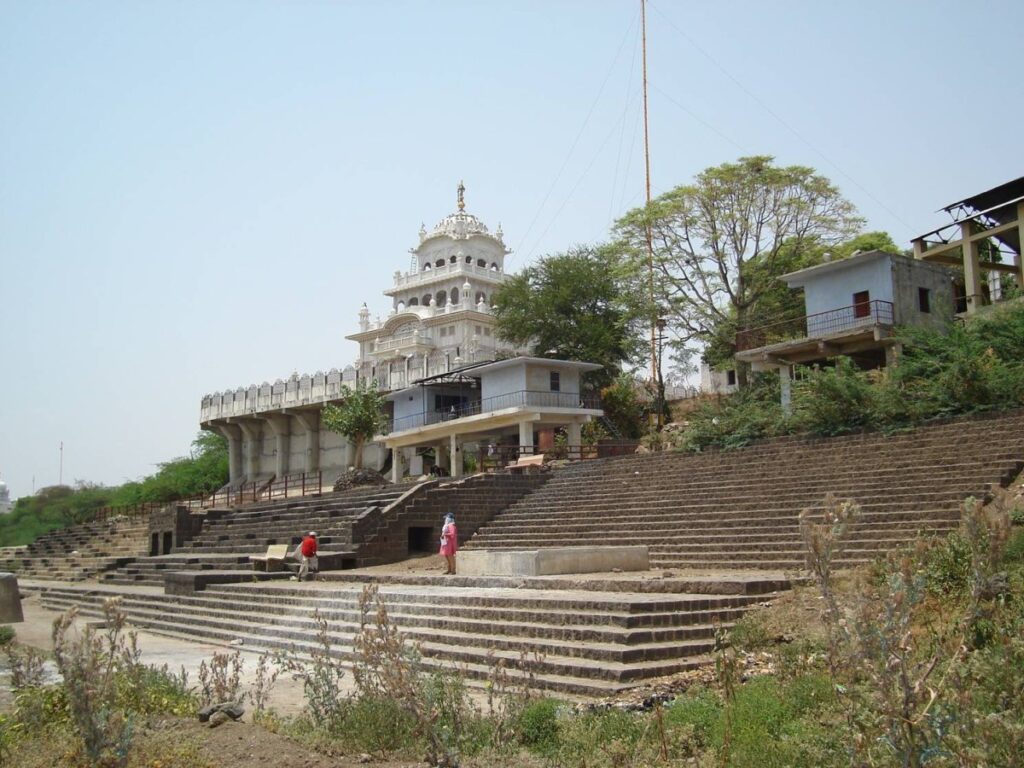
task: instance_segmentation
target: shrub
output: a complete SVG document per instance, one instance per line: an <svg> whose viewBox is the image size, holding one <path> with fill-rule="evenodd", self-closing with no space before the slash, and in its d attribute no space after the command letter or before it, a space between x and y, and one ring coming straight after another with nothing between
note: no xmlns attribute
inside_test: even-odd
<svg viewBox="0 0 1024 768"><path fill-rule="evenodd" d="M784 431L784 420L780 402L780 389L777 375L765 374L754 374L749 386L730 395L704 403L694 410L689 417L689 423L683 438L683 449L699 451L707 447L716 446L728 449L743 446L755 440L780 434Z"/></svg>
<svg viewBox="0 0 1024 768"><path fill-rule="evenodd" d="M559 702L549 698L543 698L527 704L519 715L515 728L519 743L540 754L545 755L551 754L557 746L559 730L558 718L559 710Z"/></svg>
<svg viewBox="0 0 1024 768"><path fill-rule="evenodd" d="M5 646L11 643L15 636L15 632L14 628L8 625L0 625L0 645Z"/></svg>
<svg viewBox="0 0 1024 768"><path fill-rule="evenodd" d="M198 670L198 677L200 685L200 706L205 706L227 702L240 702L242 661L240 652L236 650L233 654L225 653L215 653L209 661L202 661Z"/></svg>
<svg viewBox="0 0 1024 768"><path fill-rule="evenodd" d="M927 588L932 594L939 595L964 594L971 584L971 551L969 545L959 533L953 532L945 538L933 543L923 554L922 563L927 582Z"/></svg>
<svg viewBox="0 0 1024 768"><path fill-rule="evenodd" d="M789 420L790 429L822 435L834 435L871 425L873 385L868 375L858 370L848 357L837 357L833 368L800 368L792 392L792 413Z"/></svg>

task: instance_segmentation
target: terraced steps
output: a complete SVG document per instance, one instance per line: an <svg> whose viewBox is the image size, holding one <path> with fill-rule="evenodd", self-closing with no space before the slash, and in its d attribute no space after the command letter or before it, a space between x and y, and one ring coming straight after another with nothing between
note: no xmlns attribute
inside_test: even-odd
<svg viewBox="0 0 1024 768"><path fill-rule="evenodd" d="M735 591L731 594L652 593L574 589L543 589L538 582L527 588L513 580L487 580L492 586L467 588L436 577L418 577L427 584L393 583L354 571L332 583L300 584L280 583L225 585L191 596L169 596L152 589L124 588L122 603L131 624L153 631L212 642L243 641L245 650L293 648L309 654L315 634L314 611L328 622L332 644L339 658L351 659L352 640L359 627L358 599L365 581L376 581L392 621L418 646L426 667L463 670L470 678L486 679L498 658L515 667L528 657L535 686L580 695L602 695L650 678L687 669L706 662L718 626L728 626L786 582L748 577L717 586ZM39 583L44 607L60 611L76 604L85 615L100 615L103 599L121 592L108 587L90 588ZM621 590L624 581L608 584Z"/></svg>
<svg viewBox="0 0 1024 768"><path fill-rule="evenodd" d="M43 534L29 545L0 559L0 570L15 572L21 578L38 578L80 581L92 578L147 550L148 542L148 527L146 521L133 518L117 518L107 521L83 523Z"/></svg>
<svg viewBox="0 0 1024 768"><path fill-rule="evenodd" d="M1004 484L1024 468L1024 410L953 420L894 435L866 434L827 439L782 438L735 451L714 451L698 455L674 453L612 458L576 463L554 472L547 484L507 508L479 530L467 546L472 549L645 543L650 549L652 567L705 568L800 569L804 563L798 515L809 508L812 519L819 518L825 493L858 501L862 513L838 562L850 566L867 562L919 535L947 532L958 527L960 502L969 495L984 499L995 486Z"/></svg>

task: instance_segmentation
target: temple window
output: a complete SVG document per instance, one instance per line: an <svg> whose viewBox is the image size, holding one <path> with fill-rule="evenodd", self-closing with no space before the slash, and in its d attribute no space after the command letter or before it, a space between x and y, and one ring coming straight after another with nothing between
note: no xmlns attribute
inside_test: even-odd
<svg viewBox="0 0 1024 768"><path fill-rule="evenodd" d="M432 298L431 294L425 294L421 300L422 305L429 306Z"/></svg>
<svg viewBox="0 0 1024 768"><path fill-rule="evenodd" d="M485 260L483 259L478 259L477 262L477 266L482 268L486 268L487 264Z"/></svg>
<svg viewBox="0 0 1024 768"><path fill-rule="evenodd" d="M451 289L450 295L452 304L459 304L459 289L456 287Z"/></svg>
<svg viewBox="0 0 1024 768"><path fill-rule="evenodd" d="M408 306L412 307L413 306L418 306L419 304L419 299L416 297L412 297L414 298L409 299Z"/></svg>
<svg viewBox="0 0 1024 768"><path fill-rule="evenodd" d="M440 307L445 306L447 302L447 295L446 291L442 290L437 293L435 298L437 306Z"/></svg>
<svg viewBox="0 0 1024 768"><path fill-rule="evenodd" d="M486 302L486 295L482 292L477 292L475 302L477 304Z"/></svg>
<svg viewBox="0 0 1024 768"><path fill-rule="evenodd" d="M435 266L440 268L441 267L445 266L445 261L443 258L439 259L435 262Z"/></svg>

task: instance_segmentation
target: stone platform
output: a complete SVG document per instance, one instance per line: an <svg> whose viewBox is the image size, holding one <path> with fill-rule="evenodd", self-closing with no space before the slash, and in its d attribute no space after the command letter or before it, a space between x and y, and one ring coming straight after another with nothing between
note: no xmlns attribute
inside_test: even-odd
<svg viewBox="0 0 1024 768"><path fill-rule="evenodd" d="M458 556L458 571L461 576L536 576L570 574L584 574L619 571L647 571L649 567L648 547L643 545L628 546L603 546L559 547L531 549L483 549L462 551Z"/></svg>

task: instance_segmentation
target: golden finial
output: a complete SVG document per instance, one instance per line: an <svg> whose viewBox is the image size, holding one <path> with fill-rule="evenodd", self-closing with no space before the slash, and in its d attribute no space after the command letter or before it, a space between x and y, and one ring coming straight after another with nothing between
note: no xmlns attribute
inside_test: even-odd
<svg viewBox="0 0 1024 768"><path fill-rule="evenodd" d="M457 203L459 211L463 211L465 207L464 195L465 189L464 183L461 180L457 189Z"/></svg>

